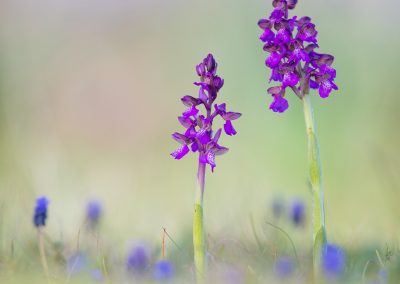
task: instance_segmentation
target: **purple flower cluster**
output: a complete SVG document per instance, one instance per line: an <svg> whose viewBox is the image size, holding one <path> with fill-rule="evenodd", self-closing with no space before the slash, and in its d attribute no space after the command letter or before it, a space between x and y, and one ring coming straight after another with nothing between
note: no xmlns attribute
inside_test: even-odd
<svg viewBox="0 0 400 284"><path fill-rule="evenodd" d="M332 90L339 90L333 81L336 76L336 70L330 67L334 60L334 56L327 54L321 54L314 51L319 47L317 43L317 32L315 26L309 17L303 17L299 19L295 16L291 18L288 17L288 10L296 8L297 0L273 0L273 11L268 19L260 19L258 25L263 31L259 39L264 43L263 50L269 53L265 63L273 71L269 80L280 82L280 85L269 88L267 92L273 96L273 101L269 108L275 112L284 112L288 107L288 101L284 98L287 87L293 90L296 95L301 98L310 88L319 90L319 95L323 98L327 98Z"/></svg>
<svg viewBox="0 0 400 284"><path fill-rule="evenodd" d="M177 132L171 135L174 139L183 145L170 154L175 158L179 160L183 157L190 151L199 153L199 162L205 164L209 164L213 171L215 167L215 156L225 154L229 149L219 145L218 142L222 132L221 128L214 133L212 129L214 117L221 116L225 122L223 127L226 134L231 136L237 133L232 124L233 120L238 119L241 115L240 113L226 111L226 103L218 104L214 104L218 93L224 84L224 80L216 74L217 68L217 63L212 54L209 54L201 63L196 66L196 71L201 81L193 83L200 88L198 97L194 97L188 95L181 98L182 103L188 107L178 118L179 122L185 127L186 131L182 134ZM205 114L200 114L199 107L204 106L205 110Z"/></svg>

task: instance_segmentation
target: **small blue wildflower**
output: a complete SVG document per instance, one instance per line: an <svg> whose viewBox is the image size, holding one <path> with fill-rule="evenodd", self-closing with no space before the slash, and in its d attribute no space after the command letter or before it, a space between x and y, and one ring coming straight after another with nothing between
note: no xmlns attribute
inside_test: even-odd
<svg viewBox="0 0 400 284"><path fill-rule="evenodd" d="M149 252L147 248L141 245L136 245L138 246L133 247L130 252L128 256L126 265L129 272L138 274L143 273L144 273L146 269L147 269L149 264L150 256Z"/></svg>
<svg viewBox="0 0 400 284"><path fill-rule="evenodd" d="M344 272L346 259L344 251L339 247L335 245L331 244L327 244L323 250L322 255L322 269L327 278L338 278L343 275Z"/></svg>
<svg viewBox="0 0 400 284"><path fill-rule="evenodd" d="M278 277L283 278L288 278L293 275L295 268L295 266L293 260L289 257L282 257L278 258L275 264L275 272Z"/></svg>
<svg viewBox="0 0 400 284"><path fill-rule="evenodd" d="M46 226L45 225L47 217L47 208L49 201L45 196L41 196L43 197L39 197L36 201L36 206L34 210L33 222L36 227Z"/></svg>
<svg viewBox="0 0 400 284"><path fill-rule="evenodd" d="M154 279L160 281L164 281L168 280L172 278L174 274L174 268L171 262L166 260L160 260L155 264L153 274Z"/></svg>
<svg viewBox="0 0 400 284"><path fill-rule="evenodd" d="M272 211L274 218L278 219L279 218L284 214L285 208L284 200L282 198L278 197L277 197L273 199L272 204Z"/></svg>
<svg viewBox="0 0 400 284"><path fill-rule="evenodd" d="M91 224L97 224L102 214L102 207L100 202L96 200L92 200L88 202L86 210L86 216L88 220Z"/></svg>
<svg viewBox="0 0 400 284"><path fill-rule="evenodd" d="M98 282L102 282L104 281L104 277L102 271L99 269L93 269L90 274L91 274L92 279Z"/></svg>
<svg viewBox="0 0 400 284"><path fill-rule="evenodd" d="M243 271L242 271L236 267L232 266L226 266L223 272L223 283L230 284L241 284L245 283L245 277Z"/></svg>
<svg viewBox="0 0 400 284"><path fill-rule="evenodd" d="M298 199L293 202L291 208L290 216L292 220L295 225L301 225L304 223L305 219L305 206L303 201Z"/></svg>
<svg viewBox="0 0 400 284"><path fill-rule="evenodd" d="M379 278L380 282L378 282L383 284L388 282L388 273L386 269L385 268L381 268L378 273L378 280Z"/></svg>
<svg viewBox="0 0 400 284"><path fill-rule="evenodd" d="M82 252L77 252L71 256L67 259L66 268L67 275L71 276L79 274L84 271L87 267L88 263L87 256Z"/></svg>

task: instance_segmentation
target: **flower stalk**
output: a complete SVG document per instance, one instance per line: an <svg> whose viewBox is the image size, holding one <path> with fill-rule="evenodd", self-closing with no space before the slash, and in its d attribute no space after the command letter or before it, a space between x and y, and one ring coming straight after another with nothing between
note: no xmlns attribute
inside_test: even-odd
<svg viewBox="0 0 400 284"><path fill-rule="evenodd" d="M322 250L327 241L326 236L324 200L324 196L322 180L322 170L319 151L319 146L316 134L316 130L314 117L311 102L310 95L305 93L302 99L308 142L309 177L312 190L313 216L313 256L314 272L317 273L316 268L320 266L320 261Z"/></svg>
<svg viewBox="0 0 400 284"><path fill-rule="evenodd" d="M41 227L38 227L38 242L40 257L43 270L47 279L47 282L50 283L49 272L48 264L46 255L45 251L44 240L44 235L43 226L39 226Z"/></svg>
<svg viewBox="0 0 400 284"><path fill-rule="evenodd" d="M34 209L33 218L33 223L36 228L37 228L38 236L38 240L39 252L42 266L48 283L50 283L49 272L46 256L45 250L44 239L44 228L46 224L48 207L49 200L44 196L40 197L36 200L36 205Z"/></svg>
<svg viewBox="0 0 400 284"><path fill-rule="evenodd" d="M195 196L194 212L193 221L193 235L194 257L196 272L197 282L200 283L204 280L204 276L206 275L207 265L206 239L204 227L203 214L203 202L205 179L205 173L206 169L204 163L199 163L198 170L197 180L197 184Z"/></svg>

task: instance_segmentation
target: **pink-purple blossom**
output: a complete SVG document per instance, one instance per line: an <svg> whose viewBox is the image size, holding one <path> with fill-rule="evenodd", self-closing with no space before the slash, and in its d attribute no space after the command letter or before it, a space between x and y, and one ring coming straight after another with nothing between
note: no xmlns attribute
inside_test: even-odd
<svg viewBox="0 0 400 284"><path fill-rule="evenodd" d="M199 87L198 97L194 97L188 95L181 98L182 103L188 108L177 118L180 123L185 129L184 133L180 133L176 132L172 134L173 139L183 145L170 154L177 160L182 158L191 151L199 153L199 162L210 165L212 170L216 167L215 158L217 155L221 155L227 152L229 148L219 145L219 139L222 133L221 128L216 131L213 130L213 123L215 118L219 116L224 120L223 130L227 135L232 136L238 134L232 122L240 117L241 113L226 111L226 103L218 104L214 103L220 90L224 84L224 80L216 74L218 65L211 53L200 63L196 67L197 74L201 79L193 84ZM204 114L199 111L202 106L204 109Z"/></svg>
<svg viewBox="0 0 400 284"><path fill-rule="evenodd" d="M259 38L264 44L263 50L269 53L264 63L272 70L270 81L280 82L280 91L275 93L267 92L273 96L273 100L269 108L275 112L284 112L288 107L288 101L284 98L288 88L292 90L300 99L310 88L318 90L320 97L327 98L333 90L339 90L334 81L336 74L336 70L330 67L334 60L334 56L327 54L321 54L314 51L319 47L317 43L317 37L318 33L315 26L310 17L305 17L297 18L297 16L289 17L289 10L295 8L298 0L273 0L272 2L274 9L268 18L259 19L258 25L263 30Z"/></svg>

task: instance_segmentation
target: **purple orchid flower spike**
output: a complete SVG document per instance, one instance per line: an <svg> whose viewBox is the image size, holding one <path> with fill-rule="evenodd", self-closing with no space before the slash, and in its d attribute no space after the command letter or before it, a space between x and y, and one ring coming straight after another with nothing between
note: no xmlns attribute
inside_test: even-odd
<svg viewBox="0 0 400 284"><path fill-rule="evenodd" d="M336 70L331 67L334 60L332 55L319 53L315 51L319 46L317 40L318 33L315 26L310 17L289 17L289 11L297 6L297 0L272 0L273 10L268 18L259 19L258 26L263 30L259 38L264 44L263 48L268 54L265 63L272 71L269 81L279 82L278 85L268 88L267 93L272 96L273 100L269 107L273 112L282 113L288 109L289 103L285 96L289 89L302 100L308 140L309 174L313 197L313 262L314 268L319 266L321 251L327 241L325 221L324 196L322 177L322 170L315 124L309 91L313 89L318 90L320 98L327 98L333 90L339 90L334 82L336 75ZM295 223L300 223L302 210L298 206ZM313 269L316 274L318 269Z"/></svg>
<svg viewBox="0 0 400 284"><path fill-rule="evenodd" d="M258 23L259 27L263 30L259 38L264 44L263 50L269 53L265 63L272 71L270 81L280 82L279 91L272 93L268 91L273 97L273 101L269 107L272 111L281 113L286 111L289 106L288 102L285 98L287 88L294 90L292 91L301 99L304 95L304 91L308 92L308 88L318 89L320 97L327 98L330 94L332 90L339 90L333 81L336 76L336 71L331 66L335 57L328 54L320 54L314 51L318 47L317 40L317 32L315 26L309 17L303 17L298 19L296 16L289 18L288 13L288 9L294 9L298 0L273 0L273 5L274 9L268 19L260 19Z"/></svg>
<svg viewBox="0 0 400 284"><path fill-rule="evenodd" d="M171 156L178 160L184 157L191 151L198 154L198 164L197 185L195 200L193 223L193 233L194 261L198 283L203 283L207 268L206 238L204 230L203 213L203 199L205 182L206 164L210 165L212 172L216 166L216 156L221 155L227 152L228 148L220 145L219 140L223 131L229 136L238 134L232 122L240 117L241 113L227 111L225 103L219 104L215 103L218 93L224 84L224 80L216 74L218 65L212 54L208 54L201 63L196 66L196 71L200 79L193 84L199 87L198 97L193 97L188 95L181 98L182 103L188 108L177 118L180 123L186 130L182 133L173 133L171 137L181 144L179 148L170 154ZM222 118L224 122L223 127L213 131L213 125L214 119L218 116ZM205 112L200 112L201 106Z"/></svg>
<svg viewBox="0 0 400 284"><path fill-rule="evenodd" d="M195 85L199 87L199 93L197 98L188 95L181 98L182 103L188 107L177 119L186 130L183 134L179 133L172 134L173 139L182 144L178 149L171 153L171 156L178 160L187 155L190 151L199 153L199 162L205 164L209 164L213 172L216 165L214 158L227 152L228 148L219 145L218 141L221 135L221 128L214 132L212 128L214 119L219 115L225 122L223 126L224 131L227 135L232 136L238 134L231 122L241 117L240 113L226 111L226 103L220 104L214 104L218 94L224 83L224 80L216 74L217 68L217 63L212 54L209 54L201 63L196 66L196 71L200 79ZM201 114L199 109L202 105L205 109L205 113Z"/></svg>

